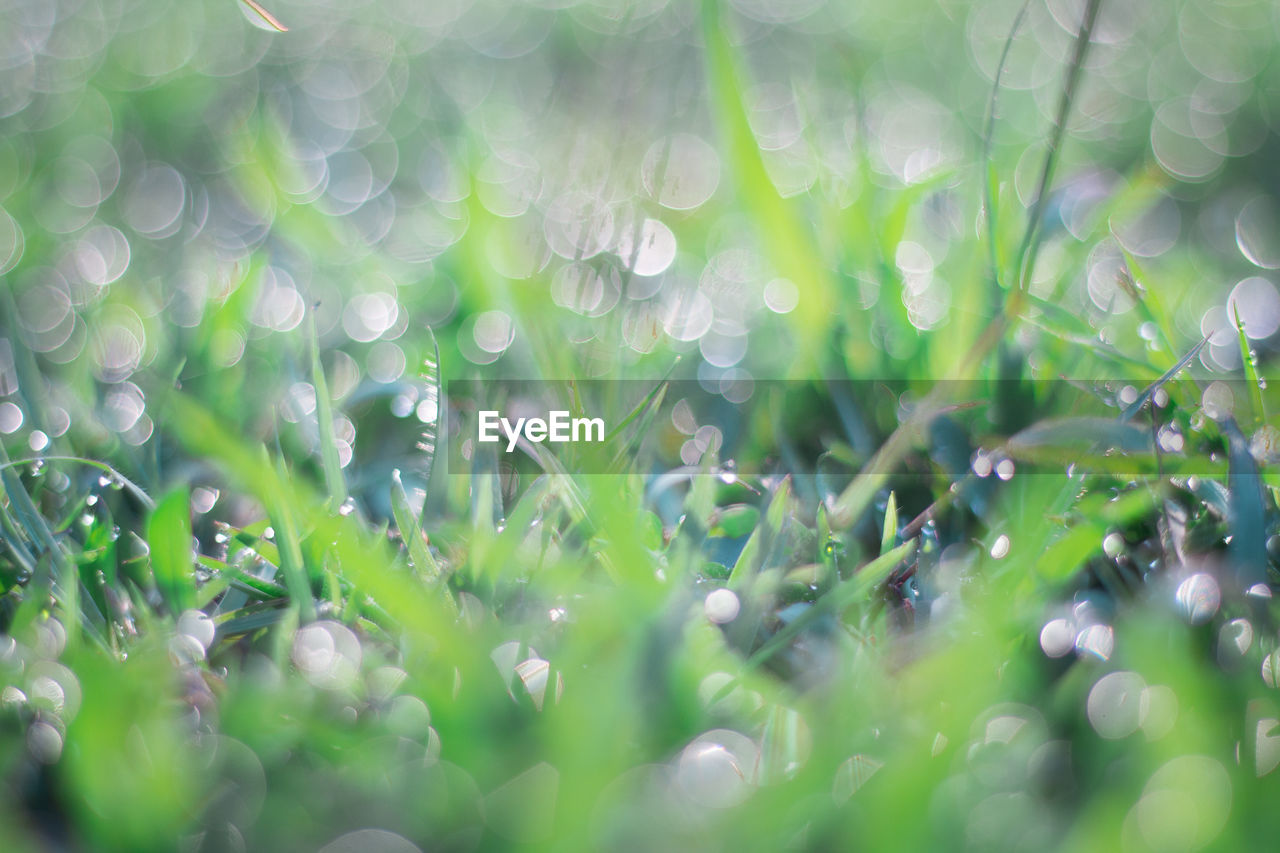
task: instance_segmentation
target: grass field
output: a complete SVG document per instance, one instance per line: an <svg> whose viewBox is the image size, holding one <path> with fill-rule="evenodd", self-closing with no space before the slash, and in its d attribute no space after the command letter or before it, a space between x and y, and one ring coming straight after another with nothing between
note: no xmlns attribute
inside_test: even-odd
<svg viewBox="0 0 1280 853"><path fill-rule="evenodd" d="M1279 13L1271 2L1056 0L898 3L461 0L267 4L0 0L0 706L0 850L380 851L489 850L1262 850L1280 830L1280 632L1272 593L1280 586L1280 401L1265 380L1280 342ZM548 411L603 421L603 442L490 444L474 440L477 413Z"/></svg>

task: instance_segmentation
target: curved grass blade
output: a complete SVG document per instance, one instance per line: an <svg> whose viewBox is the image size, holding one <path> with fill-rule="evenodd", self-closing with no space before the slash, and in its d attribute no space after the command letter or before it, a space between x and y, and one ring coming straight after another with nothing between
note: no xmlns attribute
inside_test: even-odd
<svg viewBox="0 0 1280 853"><path fill-rule="evenodd" d="M6 470L28 464L59 461L77 463L100 470L107 474L140 502L145 507L150 510L155 508L155 502L143 489L134 483L110 465L99 461L83 457L62 455L51 455L6 461L0 464L0 470Z"/></svg>
<svg viewBox="0 0 1280 853"><path fill-rule="evenodd" d="M1102 0L1088 0L1074 46L1066 77L1056 110L1054 124L1047 141L1047 148L1038 183L1034 202L1018 252L1018 292L1027 292L1038 254L1042 236L1041 227L1058 158L1065 132L1068 116L1075 97L1085 56L1088 50Z"/></svg>
<svg viewBox="0 0 1280 853"><path fill-rule="evenodd" d="M1015 451L1028 448L1045 447L1082 447L1097 450L1115 449L1128 452L1149 452L1151 448L1151 437L1146 430L1137 426L1103 417L1061 417L1045 419L1013 435L1007 442L1008 448Z"/></svg>
<svg viewBox="0 0 1280 853"><path fill-rule="evenodd" d="M608 469L612 473L622 471L635 449L648 433L652 421L662 404L669 386L665 379L656 386L627 418L625 422L619 425L605 440L608 441L636 416L643 412L643 416L634 432L622 445L615 454Z"/></svg>
<svg viewBox="0 0 1280 853"><path fill-rule="evenodd" d="M1013 41L1022 24L1030 5L1030 0L1025 0L1014 19L1004 43L996 69L988 105L984 131L982 155L984 202L988 240L989 262L993 279L993 307L998 308L996 300L1000 291L1000 265L998 257L998 237L996 204L997 184L995 169L992 160L992 154L998 98L1004 71Z"/></svg>
<svg viewBox="0 0 1280 853"><path fill-rule="evenodd" d="M247 15L251 16L254 23L260 21L268 28L280 32L287 32L289 28L271 13L255 0L240 0Z"/></svg>
<svg viewBox="0 0 1280 853"><path fill-rule="evenodd" d="M1119 421L1124 424L1131 420L1145 405L1159 388L1170 381L1190 363L1198 354L1208 341L1208 336L1199 342L1173 366L1140 393L1136 400L1125 409L1120 416Z"/></svg>
<svg viewBox="0 0 1280 853"><path fill-rule="evenodd" d="M677 355L665 374L642 400L605 436L605 442L610 443L651 405L654 409L661 404L661 400L668 386L668 381L681 359Z"/></svg>

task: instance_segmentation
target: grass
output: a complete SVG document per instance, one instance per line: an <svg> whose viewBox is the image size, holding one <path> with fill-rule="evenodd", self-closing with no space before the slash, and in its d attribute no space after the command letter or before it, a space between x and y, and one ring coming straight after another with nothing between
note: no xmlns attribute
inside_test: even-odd
<svg viewBox="0 0 1280 853"><path fill-rule="evenodd" d="M1001 141L1000 81L1028 7L1017 13L986 102L992 119L968 140L982 153L903 181L876 172L875 127L856 129L847 187L785 193L752 108L770 46L742 36L751 26L713 1L699 5L697 62L724 180L704 209L678 215L640 197L639 214L666 219L695 275L711 267L742 225L769 275L795 284L796 309L751 327L756 407L718 420L725 445L685 460L671 411L706 357L631 305L589 319L551 302L557 267L510 275L526 220L492 213L491 159L459 155L469 197L437 205L466 231L422 268L358 237L362 222L299 199L298 139L267 96L213 136L220 169L188 180L239 196L240 227L271 210L269 236L229 263L201 241L136 243L131 277L78 308L101 337L136 320L147 341L126 381L105 376L92 351L60 363L17 308L57 249L33 182L0 199L26 232L26 253L5 283L4 327L24 423L0 440L0 847L10 850L626 849L1243 849L1274 837L1280 707L1274 593L1280 483L1273 466L1276 400L1238 315L1239 373L1209 370L1214 342L1199 336L1195 246L1148 263L1124 254L1116 286L1135 306L1119 315L1058 305L1091 274L1091 252L1171 182L1137 161L1089 219L1065 228L1055 176L1088 170L1070 121L1088 85L1090 44L1102 3L1089 0L1070 46L1028 204L1018 202L1014 170L1028 140ZM448 424L388 414L471 404L466 383L494 390L513 375L543 381L611 426L598 472L532 446L515 467L478 449L460 468ZM122 87L109 95L130 138L188 153L201 145L189 118L227 93L206 76L173 74L134 98ZM951 285L947 323L922 320L908 254L929 231L962 221L935 269ZM367 336L343 310L352 294L383 295L386 280L409 321L400 337ZM486 151L495 115L431 115L432 126L463 151ZM192 269L208 275L202 309L178 323L156 299ZM326 298L260 323L288 272ZM388 383L358 379L379 341L393 342L408 369ZM487 365L475 323L509 319L515 344ZM556 261L635 288L644 281L582 250ZM591 38L559 15L546 36L568 63ZM112 430L112 392L143 396L147 421ZM305 14L247 5L285 38L307 30ZM254 69L303 73L287 42ZM422 145L395 112L401 161ZM445 284L460 308L427 328ZM637 348L635 322L655 327L653 346ZM137 66L115 61L101 74L129 80ZM1223 388L1235 402L1231 413L1212 411ZM555 239L550 212L538 236Z"/></svg>

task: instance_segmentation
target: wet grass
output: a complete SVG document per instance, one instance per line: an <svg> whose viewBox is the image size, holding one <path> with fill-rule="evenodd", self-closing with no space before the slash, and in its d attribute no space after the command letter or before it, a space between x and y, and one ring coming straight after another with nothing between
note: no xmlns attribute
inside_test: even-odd
<svg viewBox="0 0 1280 853"><path fill-rule="evenodd" d="M155 431L134 445L88 427L53 436L42 407L41 359L5 310L27 424L0 444L0 780L0 844L4 849L237 850L395 850L550 849L1246 849L1274 836L1280 667L1273 597L1280 516L1274 399L1239 319L1242 372L1211 374L1199 358L1207 343L1173 320L1182 292L1126 258L1123 289L1136 308L1106 332L1051 295L1087 273L1087 256L1153 187L1140 167L1081 234L1051 233L1047 218L1100 2L1086 2L1029 205L1018 204L1007 153L987 126L982 158L894 187L862 175L848 206L778 192L744 106L752 65L713 2L702 4L705 76L728 187L716 202L748 224L775 274L793 280L799 301L760 344L756 412L722 448L679 462L680 435L658 417L674 379L696 379L697 352L671 344L637 353L610 317L588 358L565 342L580 326L530 286L495 272L490 254L516 227L468 200L469 229L438 269L469 286L460 315L432 333L412 324L400 342L410 370L389 388L353 390L344 378L340 331L316 332L314 305L293 331L239 340L245 355L229 362L225 350L270 284L263 248L194 325L165 328L157 357L133 374ZM446 380L494 378L515 364L530 378L646 379L642 395L592 401L608 425L608 474L585 474L534 447L513 476L496 452L443 468L450 432L434 422ZM985 224L948 247L951 321L932 329L914 315L900 253L908 231L953 208L967 224L985 208ZM344 227L299 204L277 220L278 252L300 247L332 261ZM469 319L503 310L516 324L516 356L487 370L467 358ZM231 179L270 196L276 128L257 115ZM712 240L706 218L675 223L681 241ZM69 367L85 399L58 405L93 411L94 378ZM387 397L424 412L427 422L387 416ZM1050 243L1056 280L1033 287ZM407 293L406 311L431 312L426 295ZM381 272L376 254L354 263L361 275ZM850 395L847 380L867 380L872 393ZM873 305L858 296L869 280L879 288Z"/></svg>

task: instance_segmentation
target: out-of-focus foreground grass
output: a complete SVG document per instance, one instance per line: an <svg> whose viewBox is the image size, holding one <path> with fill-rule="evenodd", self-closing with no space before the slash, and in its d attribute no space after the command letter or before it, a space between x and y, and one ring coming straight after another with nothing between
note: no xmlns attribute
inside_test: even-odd
<svg viewBox="0 0 1280 853"><path fill-rule="evenodd" d="M6 0L0 8L0 842L4 850L949 849L1251 849L1277 836L1280 659L1273 595L1280 546L1278 402L1263 380L1280 331L1276 150L1280 142L1279 18L1272 2L826 2L374 2L269 4ZM445 379L644 380L652 395L595 401L621 465L605 476L540 456L509 472L498 452L441 468L454 434L440 393ZM667 379L693 380L729 401L755 393L754 415L702 419L669 398Z"/></svg>

